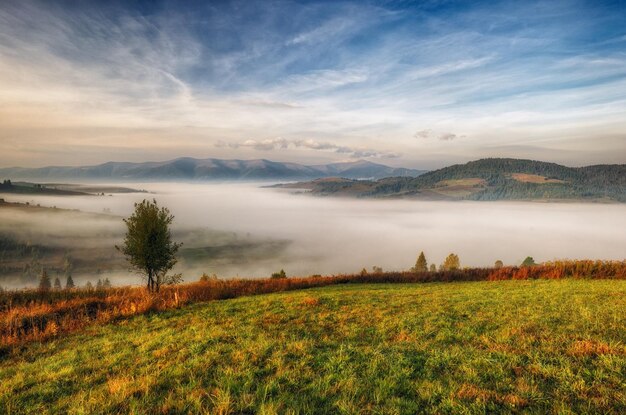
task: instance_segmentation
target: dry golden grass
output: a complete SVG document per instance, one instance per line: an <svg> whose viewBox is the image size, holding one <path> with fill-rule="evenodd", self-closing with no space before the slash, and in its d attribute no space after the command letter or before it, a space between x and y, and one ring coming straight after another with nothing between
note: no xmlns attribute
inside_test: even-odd
<svg viewBox="0 0 626 415"><path fill-rule="evenodd" d="M626 346L612 346L606 343L587 339L589 340L580 340L573 343L569 349L569 354L575 356L589 356L612 355L626 355Z"/></svg>
<svg viewBox="0 0 626 415"><path fill-rule="evenodd" d="M543 176L531 174L521 173L514 173L510 176L515 180L520 182L540 184L544 183L564 183L563 180L548 178Z"/></svg>
<svg viewBox="0 0 626 415"><path fill-rule="evenodd" d="M486 180L479 178L466 178L462 179L456 179L444 180L437 183L434 188L430 189L431 191L445 196L456 197L465 197L483 189L486 184Z"/></svg>
<svg viewBox="0 0 626 415"><path fill-rule="evenodd" d="M438 182L436 186L448 187L459 186L482 186L486 184L486 180L479 178L465 178L463 179L453 179L445 180Z"/></svg>

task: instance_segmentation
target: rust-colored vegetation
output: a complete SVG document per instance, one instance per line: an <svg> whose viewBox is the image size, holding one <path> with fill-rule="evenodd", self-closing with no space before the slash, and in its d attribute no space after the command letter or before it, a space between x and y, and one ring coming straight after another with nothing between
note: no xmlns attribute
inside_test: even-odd
<svg viewBox="0 0 626 415"><path fill-rule="evenodd" d="M513 179L520 182L529 183L541 184L546 183L566 183L562 180L556 179L543 176L539 175L522 173L514 173L510 175Z"/></svg>
<svg viewBox="0 0 626 415"><path fill-rule="evenodd" d="M195 302L234 298L244 296L318 287L338 284L361 283L402 283L511 280L579 278L596 279L626 279L626 261L582 261L557 261L529 267L469 268L459 270L432 272L389 272L273 279L237 279L227 280L209 279L194 283L164 287L160 293L150 293L142 287L130 287L103 289L82 289L41 291L37 290L7 291L0 293L0 347L5 350L11 347L35 340L43 340L64 333L75 331L93 323L105 323L135 315L178 307ZM312 298L303 300L303 305L315 306L319 300Z"/></svg>

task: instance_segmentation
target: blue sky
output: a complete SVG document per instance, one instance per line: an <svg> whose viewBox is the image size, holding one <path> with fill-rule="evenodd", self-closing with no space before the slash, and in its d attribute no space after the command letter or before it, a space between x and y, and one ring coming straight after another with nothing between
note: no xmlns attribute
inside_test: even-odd
<svg viewBox="0 0 626 415"><path fill-rule="evenodd" d="M432 168L482 157L514 157L540 159L572 165L626 162L626 6L624 2L577 1L505 2L411 1L115 2L52 2L9 1L0 3L0 149L0 165L90 164L112 160L158 160L184 156L277 160L316 163L364 158L393 165Z"/></svg>

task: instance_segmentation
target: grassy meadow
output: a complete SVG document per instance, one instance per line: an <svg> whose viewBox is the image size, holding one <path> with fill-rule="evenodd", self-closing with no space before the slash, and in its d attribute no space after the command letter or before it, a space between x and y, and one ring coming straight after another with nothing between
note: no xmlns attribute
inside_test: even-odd
<svg viewBox="0 0 626 415"><path fill-rule="evenodd" d="M77 333L13 349L0 359L0 413L258 413L265 414L346 413L388 414L437 413L626 413L626 281L564 279L403 284L348 284L206 302L160 312L150 312L109 324L93 325Z"/></svg>

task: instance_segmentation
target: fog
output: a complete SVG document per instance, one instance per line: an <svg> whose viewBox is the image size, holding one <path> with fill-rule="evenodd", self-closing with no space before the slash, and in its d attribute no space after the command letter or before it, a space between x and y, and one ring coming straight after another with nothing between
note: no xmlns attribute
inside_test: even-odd
<svg viewBox="0 0 626 415"><path fill-rule="evenodd" d="M462 266L491 266L498 258L506 264L518 264L527 256L532 256L537 262L561 258L620 259L626 258L626 205L607 204L513 202L437 202L401 200L364 200L315 197L277 189L263 188L253 183L219 184L157 183L123 184L123 186L149 190L151 194L135 193L106 196L84 196L60 197L20 195L3 195L9 201L18 201L98 213L105 211L118 216L127 216L133 211L133 203L146 198L155 198L160 205L168 207L175 216L174 227L177 231L196 229L210 230L216 238L230 235L238 241L290 241L277 249L258 251L253 261L220 261L218 257L204 264L202 269L185 269L193 275L184 275L186 280L195 280L200 272L217 273L221 277L260 277L283 268L290 275L332 274L357 271L377 265L386 270L408 269L413 265L419 251L424 251L429 263L440 264L448 253L455 252L460 256ZM32 227L49 227L47 232L61 239L64 233L75 236L82 227L97 226L96 232L107 235L106 244L113 244L113 238L102 229L103 221L32 222ZM27 219L20 218L24 230L28 227ZM195 241L190 246L202 246L202 241Z"/></svg>

